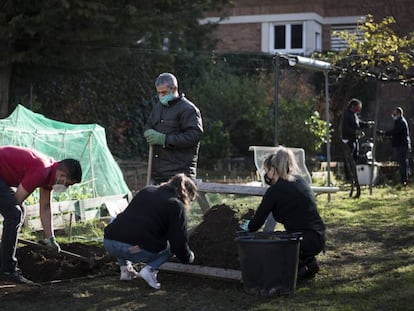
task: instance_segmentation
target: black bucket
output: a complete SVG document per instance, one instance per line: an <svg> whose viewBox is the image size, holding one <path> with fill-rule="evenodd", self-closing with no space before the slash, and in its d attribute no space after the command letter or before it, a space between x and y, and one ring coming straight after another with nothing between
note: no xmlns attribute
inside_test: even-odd
<svg viewBox="0 0 414 311"><path fill-rule="evenodd" d="M265 232L258 232L256 233L249 233L236 237L235 241L237 242L243 285L246 292L253 294L266 296L277 295L292 295L295 291L299 256L300 240L302 239L300 233L273 232L269 233Z"/></svg>

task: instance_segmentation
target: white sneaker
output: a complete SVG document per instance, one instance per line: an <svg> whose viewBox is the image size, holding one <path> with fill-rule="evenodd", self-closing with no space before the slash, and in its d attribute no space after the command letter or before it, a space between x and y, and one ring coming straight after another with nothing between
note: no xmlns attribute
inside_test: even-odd
<svg viewBox="0 0 414 311"><path fill-rule="evenodd" d="M154 270L148 265L141 269L141 270L139 273L139 274L148 284L150 286L155 289L160 289L161 285L159 284L157 280L157 276L158 270Z"/></svg>
<svg viewBox="0 0 414 311"><path fill-rule="evenodd" d="M124 266L120 266L120 270L121 272L120 276L120 280L131 280L139 275L137 271L134 268L131 263L128 263L128 264Z"/></svg>

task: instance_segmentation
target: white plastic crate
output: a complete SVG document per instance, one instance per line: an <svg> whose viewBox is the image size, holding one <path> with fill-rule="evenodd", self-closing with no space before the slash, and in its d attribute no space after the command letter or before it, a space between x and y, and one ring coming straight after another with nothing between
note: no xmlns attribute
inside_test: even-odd
<svg viewBox="0 0 414 311"><path fill-rule="evenodd" d="M276 151L277 147L265 146L249 146L249 150L254 152L254 160L256 168L261 177L262 185L265 185L264 179L264 175L263 164L265 160L268 156ZM287 148L292 151L295 157L297 163L299 167L301 176L305 179L305 181L311 184L312 180L311 176L306 166L305 159L305 153L304 149L300 148Z"/></svg>
<svg viewBox="0 0 414 311"><path fill-rule="evenodd" d="M357 174L358 180L360 185L369 185L370 183L370 176L372 169L372 165L364 164L358 164L357 166L356 164ZM378 177L378 169L377 165L374 165L373 175L372 180L372 184L376 184Z"/></svg>

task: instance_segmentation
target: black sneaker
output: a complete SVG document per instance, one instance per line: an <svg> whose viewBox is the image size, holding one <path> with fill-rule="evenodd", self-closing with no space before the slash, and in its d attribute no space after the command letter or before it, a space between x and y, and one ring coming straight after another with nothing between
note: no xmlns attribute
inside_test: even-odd
<svg viewBox="0 0 414 311"><path fill-rule="evenodd" d="M11 282L19 284L32 285L37 285L34 282L26 278L22 275L20 271L17 271L13 272L4 272L3 275L3 279Z"/></svg>

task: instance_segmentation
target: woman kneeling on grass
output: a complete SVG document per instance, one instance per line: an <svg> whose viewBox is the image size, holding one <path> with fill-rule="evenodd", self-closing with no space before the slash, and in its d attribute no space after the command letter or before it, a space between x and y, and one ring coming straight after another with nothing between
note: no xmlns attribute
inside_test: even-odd
<svg viewBox="0 0 414 311"><path fill-rule="evenodd" d="M160 284L157 279L158 268L175 254L182 263L193 263L195 254L189 248L187 237L187 226L186 211L190 208L191 202L195 197L197 192L196 186L190 178L183 174L177 174L167 182L157 186L148 186L139 191L124 211L117 216L104 230L104 247L112 256L116 257L120 266L120 280L131 280L139 275L153 288L160 289ZM148 263L139 273L131 265L138 262Z"/></svg>
<svg viewBox="0 0 414 311"><path fill-rule="evenodd" d="M283 224L288 233L301 232L303 240L300 243L298 278L303 279L313 278L320 271L315 256L325 249L325 226L318 212L314 195L310 187L304 179L298 174L299 170L292 151L280 145L274 153L265 159L264 163L265 181L270 186L265 193L259 206L253 218L248 224L248 230L252 232L259 230L265 222L271 212L276 221Z"/></svg>

